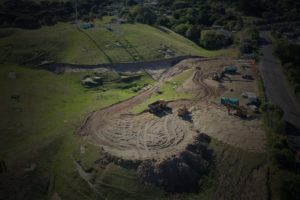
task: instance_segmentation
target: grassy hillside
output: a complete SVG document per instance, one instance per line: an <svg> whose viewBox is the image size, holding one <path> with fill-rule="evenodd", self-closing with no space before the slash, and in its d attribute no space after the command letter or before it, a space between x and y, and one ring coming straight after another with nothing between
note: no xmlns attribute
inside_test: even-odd
<svg viewBox="0 0 300 200"><path fill-rule="evenodd" d="M31 30L16 29L12 28L8 29L2 29L0 32L0 63L38 63L45 60L53 60L57 62L75 63L82 64L94 64L114 62L130 62L142 60L149 60L180 55L212 56L220 54L233 53L232 48L215 51L208 51L201 48L192 42L168 29L159 27L159 28L141 24L133 24L111 25L112 31L106 30L105 25L111 22L112 17L106 17L102 20L95 20L93 28L85 30L76 30L75 25L70 23L60 23L50 27L42 27L41 29Z"/></svg>
<svg viewBox="0 0 300 200"><path fill-rule="evenodd" d="M109 166L103 175L99 165L93 166L101 154L100 148L86 144L81 138L74 136L74 132L91 111L102 108L137 94L131 88L123 89L125 83L113 86L112 89L105 86L108 90L104 92L100 90L84 88L79 80L88 73L71 73L59 76L47 71L28 69L14 65L0 67L1 82L0 115L1 119L0 126L0 160L5 160L7 167L7 173L1 175L1 179L6 176L10 177L4 185L1 184L0 199L8 199L8 196L14 196L18 199L44 199L52 196L55 191L64 199L87 199L105 196L115 198L110 195L121 195L127 198L133 197L135 193L139 193L136 198L142 197L144 192L149 194L149 190L145 189L138 185L134 171L128 171L115 166ZM94 167L98 170L92 175L96 177L101 176L96 182L102 190L97 193L91 193L87 184L79 175L74 164L72 157L80 160L90 167ZM141 84L152 83L152 79L144 74L140 80ZM86 153L80 158L80 145L86 146ZM16 72L16 79L9 79L8 74L12 71ZM33 163L37 167L31 172L25 172ZM13 94L20 94L20 100L10 99ZM20 190L20 185L27 185ZM123 184L126 180L129 185ZM123 183L118 185L117 181Z"/></svg>

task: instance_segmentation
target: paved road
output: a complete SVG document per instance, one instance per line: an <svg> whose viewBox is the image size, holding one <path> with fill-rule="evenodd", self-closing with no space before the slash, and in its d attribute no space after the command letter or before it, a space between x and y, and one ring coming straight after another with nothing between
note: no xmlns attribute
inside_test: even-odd
<svg viewBox="0 0 300 200"><path fill-rule="evenodd" d="M273 46L270 39L266 34L266 32L260 32L260 36L265 43L261 48L262 55L258 64L258 67L262 76L265 88L267 98L269 102L279 105L285 112L284 119L291 124L296 127L289 129L289 135L288 139L294 150L295 149L300 149L300 103L291 92L286 85L282 72L281 67L280 61L272 55L272 50Z"/></svg>

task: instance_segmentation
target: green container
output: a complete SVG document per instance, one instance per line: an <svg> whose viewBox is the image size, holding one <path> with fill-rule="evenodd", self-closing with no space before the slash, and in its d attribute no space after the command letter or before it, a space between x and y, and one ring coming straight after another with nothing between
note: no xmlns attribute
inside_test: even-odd
<svg viewBox="0 0 300 200"><path fill-rule="evenodd" d="M239 100L237 99L230 99L230 103L237 105L239 105Z"/></svg>
<svg viewBox="0 0 300 200"><path fill-rule="evenodd" d="M222 97L221 100L221 104L224 105L225 105L226 101L227 102L231 100L227 97Z"/></svg>
<svg viewBox="0 0 300 200"><path fill-rule="evenodd" d="M221 103L222 105L226 105L226 103L230 103L229 106L233 108L234 107L236 107L233 105L239 105L239 100L237 99L231 99L227 97L222 97L221 99Z"/></svg>

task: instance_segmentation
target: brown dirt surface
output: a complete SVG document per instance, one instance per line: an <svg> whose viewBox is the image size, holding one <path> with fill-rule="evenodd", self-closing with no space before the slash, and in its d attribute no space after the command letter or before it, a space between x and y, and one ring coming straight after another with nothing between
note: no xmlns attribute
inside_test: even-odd
<svg viewBox="0 0 300 200"><path fill-rule="evenodd" d="M240 93L244 91L254 92L257 91L256 81L242 80L241 75L245 73L253 73L253 70L247 65L248 61L242 63L231 58L218 57L214 58L192 58L184 60L172 67L164 70L159 68L160 72L156 71L155 76L158 81L156 85L134 97L101 110L91 113L85 122L77 131L77 135L84 136L84 139L93 144L101 146L108 152L116 156L127 159L162 159L182 152L188 144L192 142L194 137L199 131L204 132L210 136L231 145L253 152L264 152L266 140L261 121L253 118L241 119L235 116L227 114L227 110L222 106L211 103L211 98L218 96L231 89L240 97ZM168 104L170 108L168 112L160 113L156 115L144 112L137 115L130 114L130 110L150 97L156 87L171 79L186 70L195 70L193 76L185 81L177 90L178 92L193 93L197 93L199 98L191 100L181 100L173 101ZM218 82L211 79L213 71L221 71L224 65L233 65L238 67L238 72L232 75L228 75L222 80ZM177 116L177 108L182 104L186 105L191 112L190 116L185 120Z"/></svg>

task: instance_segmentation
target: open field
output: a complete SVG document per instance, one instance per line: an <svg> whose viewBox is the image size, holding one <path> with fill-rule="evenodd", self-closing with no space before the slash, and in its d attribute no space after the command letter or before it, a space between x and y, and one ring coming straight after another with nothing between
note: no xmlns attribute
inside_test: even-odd
<svg viewBox="0 0 300 200"><path fill-rule="evenodd" d="M3 63L38 64L43 61L52 61L68 63L85 64L96 64L114 62L131 62L145 60L150 60L184 55L213 56L223 54L234 54L235 50L233 47L216 51L209 51L201 48L192 42L168 29L160 27L157 28L141 24L125 24L117 25L111 22L112 17L106 17L101 20L95 20L93 28L85 30L76 30L75 25L70 23L59 23L50 27L46 26L36 30L27 30L11 28L9 29L1 29L0 48L0 63ZM106 24L111 25L112 31L105 29Z"/></svg>

